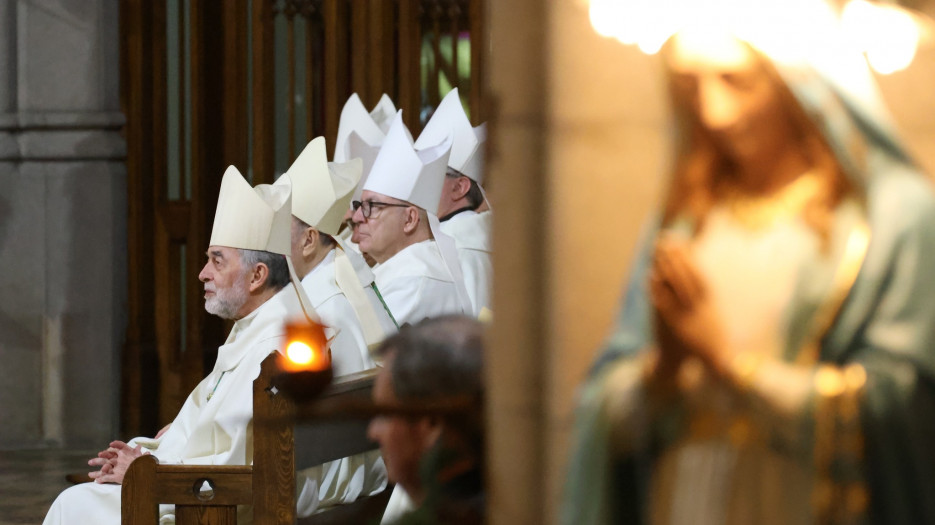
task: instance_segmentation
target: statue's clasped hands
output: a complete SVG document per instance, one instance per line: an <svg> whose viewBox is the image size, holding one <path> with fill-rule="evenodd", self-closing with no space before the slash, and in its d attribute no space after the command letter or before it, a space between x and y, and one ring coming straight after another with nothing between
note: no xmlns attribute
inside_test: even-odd
<svg viewBox="0 0 935 525"><path fill-rule="evenodd" d="M724 338L722 320L713 302L706 283L693 261L689 244L686 240L665 236L657 239L649 280L650 297L655 310L655 329L661 367L676 370L683 359L690 356L696 357L717 377L726 373L729 357Z"/></svg>

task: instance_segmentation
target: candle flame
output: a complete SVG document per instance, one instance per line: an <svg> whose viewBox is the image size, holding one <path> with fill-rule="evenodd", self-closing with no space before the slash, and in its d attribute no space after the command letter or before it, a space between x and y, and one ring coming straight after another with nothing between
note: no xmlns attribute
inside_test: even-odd
<svg viewBox="0 0 935 525"><path fill-rule="evenodd" d="M293 341L288 346L286 352L288 358L293 362L300 365L309 365L315 360L315 353L309 345L301 341Z"/></svg>

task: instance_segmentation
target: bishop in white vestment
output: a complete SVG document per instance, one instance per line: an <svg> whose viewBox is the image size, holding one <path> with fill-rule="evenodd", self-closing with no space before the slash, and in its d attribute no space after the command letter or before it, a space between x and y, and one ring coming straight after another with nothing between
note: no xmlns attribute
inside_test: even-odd
<svg viewBox="0 0 935 525"><path fill-rule="evenodd" d="M484 144L486 140L486 123L473 128L462 106L457 87L445 96L415 143L416 149L438 143L448 136L452 136L452 145L437 212L441 231L454 239L465 285L476 317L482 310L491 308L492 248L491 238L492 214L490 210L480 211L486 199L482 187L484 171Z"/></svg>
<svg viewBox="0 0 935 525"><path fill-rule="evenodd" d="M451 313L473 313L473 307L465 287L454 241L440 230L436 214L450 145L450 137L426 148L416 150L399 112L396 117L374 162L372 170L362 188L361 200L354 202L355 211L353 219L357 226L361 249L377 261L374 270L377 285L387 305L398 323L414 323L426 318Z"/></svg>
<svg viewBox="0 0 935 525"><path fill-rule="evenodd" d="M292 211L292 259L305 292L331 339L332 366L336 377L370 369L376 366L369 350L396 331L396 325L375 289L373 273L360 254L348 249L335 238L353 192L361 175L362 164L359 159L338 163L328 163L325 138L319 137L309 143L284 176L275 185L291 184L293 192ZM386 474L384 464L378 449L302 470L297 473L297 509L299 517L304 517L321 508L355 501L360 496L378 493L386 488Z"/></svg>
<svg viewBox="0 0 935 525"><path fill-rule="evenodd" d="M236 320L227 340L220 348L213 370L190 394L176 418L157 439L135 438L126 444L117 441L88 464L101 466L101 470L90 473L96 482L77 485L66 490L55 500L44 521L46 525L58 524L117 525L121 519L121 484L124 470L134 458L144 454L153 454L164 464L242 465L252 460L252 382L259 374L261 362L272 352L283 350L285 342L284 320L303 316L300 288L292 278L291 263L284 255L289 253L289 220L291 192L287 186L251 188L235 168L229 167L223 178L207 262L198 278L205 283L206 310L223 318ZM161 522L173 522L173 507L160 508Z"/></svg>

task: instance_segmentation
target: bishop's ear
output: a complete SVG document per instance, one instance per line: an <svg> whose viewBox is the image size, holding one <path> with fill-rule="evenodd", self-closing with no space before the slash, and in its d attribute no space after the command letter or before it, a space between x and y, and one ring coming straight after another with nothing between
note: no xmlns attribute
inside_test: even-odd
<svg viewBox="0 0 935 525"><path fill-rule="evenodd" d="M268 280L269 276L269 269L267 265L263 263L256 263L250 272L249 289L251 293L262 289Z"/></svg>
<svg viewBox="0 0 935 525"><path fill-rule="evenodd" d="M317 247L320 241L319 232L315 229L310 227L306 229L302 244L302 252L304 256L309 256Z"/></svg>
<svg viewBox="0 0 935 525"><path fill-rule="evenodd" d="M414 232L418 226L421 219L419 209L414 206L405 207L405 221L403 231L408 234Z"/></svg>
<svg viewBox="0 0 935 525"><path fill-rule="evenodd" d="M471 188L471 182L469 178L465 176L457 177L456 183L453 188L455 200L459 200L467 195Z"/></svg>

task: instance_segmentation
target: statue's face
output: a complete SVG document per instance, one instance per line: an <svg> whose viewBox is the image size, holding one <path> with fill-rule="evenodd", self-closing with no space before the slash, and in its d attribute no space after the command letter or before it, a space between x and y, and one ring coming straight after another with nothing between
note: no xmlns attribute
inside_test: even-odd
<svg viewBox="0 0 935 525"><path fill-rule="evenodd" d="M675 96L686 102L722 153L741 165L754 166L772 161L787 148L796 144L796 134L779 89L751 49L730 35L680 35L674 38L669 64L672 72Z"/></svg>

